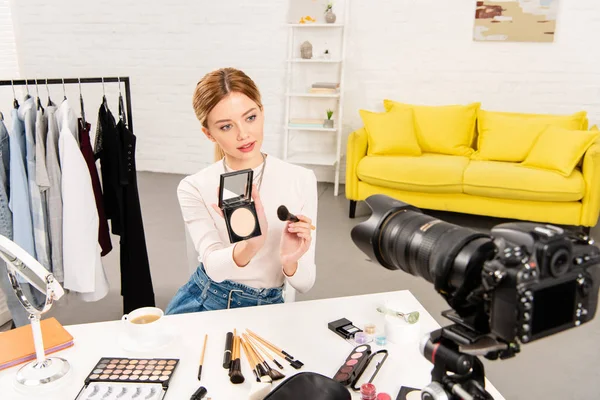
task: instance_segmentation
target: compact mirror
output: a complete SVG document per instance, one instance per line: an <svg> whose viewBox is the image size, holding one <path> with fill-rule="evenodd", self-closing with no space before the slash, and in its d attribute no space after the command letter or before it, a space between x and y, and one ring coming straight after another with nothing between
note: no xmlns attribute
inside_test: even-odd
<svg viewBox="0 0 600 400"><path fill-rule="evenodd" d="M223 205L231 205L241 201L251 199L251 188L253 176L253 170L249 169L225 174L221 175L220 196L220 201L219 206L223 208Z"/></svg>
<svg viewBox="0 0 600 400"><path fill-rule="evenodd" d="M36 354L36 359L20 368L16 375L17 383L27 387L39 387L57 381L69 372L70 366L66 360L56 357L46 357L45 354L40 323L41 316L50 309L54 301L58 300L64 294L64 290L54 278L53 274L46 270L40 263L24 250L5 236L0 235L0 256L6 263L10 283L21 304L29 314Z"/></svg>
<svg viewBox="0 0 600 400"><path fill-rule="evenodd" d="M222 210L231 244L261 235L261 231L254 202L252 200L252 192L253 172L252 168L243 170L222 174L220 178L219 197L219 206Z"/></svg>

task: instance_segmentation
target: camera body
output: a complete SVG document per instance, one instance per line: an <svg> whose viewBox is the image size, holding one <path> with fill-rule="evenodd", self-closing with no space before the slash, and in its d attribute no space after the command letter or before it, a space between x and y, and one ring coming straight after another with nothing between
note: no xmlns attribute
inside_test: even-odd
<svg viewBox="0 0 600 400"><path fill-rule="evenodd" d="M542 223L519 222L496 225L489 234L451 224L422 213L418 208L385 195L373 195L365 200L372 211L371 218L353 227L351 235L354 243L372 260L391 270L401 270L415 276L419 276L431 282L452 308L443 314L455 323L448 331L454 330L455 337L463 337L464 344L477 342L484 337L491 337L509 346L504 350L496 355L502 358L512 357L518 350L518 342L527 343L580 325L593 319L597 307L600 278L600 251L586 235Z"/></svg>
<svg viewBox="0 0 600 400"><path fill-rule="evenodd" d="M496 249L495 258L484 263L482 274L482 283L486 289L486 298L489 308L489 322L490 332L499 339L510 342L517 339L523 344L579 325L592 319L596 311L598 296L598 280L594 278L591 268L597 266L600 261L600 250L586 237L556 226L533 223L521 222L496 225L491 231Z"/></svg>

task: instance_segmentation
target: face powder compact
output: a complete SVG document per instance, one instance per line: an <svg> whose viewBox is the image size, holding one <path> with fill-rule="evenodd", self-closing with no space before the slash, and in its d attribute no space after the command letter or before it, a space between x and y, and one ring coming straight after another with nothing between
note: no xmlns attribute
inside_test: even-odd
<svg viewBox="0 0 600 400"><path fill-rule="evenodd" d="M220 178L219 199L219 207L223 212L230 242L234 243L262 235L256 211L255 205L252 198L253 169L246 169L237 171L222 174Z"/></svg>

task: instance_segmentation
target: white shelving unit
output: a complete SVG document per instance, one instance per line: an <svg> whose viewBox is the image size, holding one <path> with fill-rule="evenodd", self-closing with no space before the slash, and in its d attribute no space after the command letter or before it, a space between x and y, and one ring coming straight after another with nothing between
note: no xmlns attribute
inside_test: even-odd
<svg viewBox="0 0 600 400"><path fill-rule="evenodd" d="M286 102L284 154L284 160L292 163L310 166L334 167L334 195L337 196L339 192L340 172L340 161L342 157L342 131L344 88L344 63L346 51L346 38L350 0L345 0L343 7L343 22L337 21L333 24L323 23L311 23L303 24L291 23L287 25L289 30L286 89ZM306 127L295 127L289 126L289 122L292 117L302 118L306 116L293 115L295 110L292 104L299 101L308 103L312 101L329 102L335 101L336 106L326 106L334 111L334 128ZM306 76L310 75L311 68L317 68L318 65L322 68L337 68L337 79L340 85L338 93L332 94L305 93L295 87L295 78L299 75ZM308 32L317 32L324 41L330 40L333 35L337 36L340 40L338 44L339 55L331 59L316 58L310 59L298 58L300 51L296 40ZM335 143L330 149L321 144L322 153L293 149L290 142L298 135L307 135L307 141L319 140L324 135L334 135ZM325 107L321 118L325 119ZM331 138L327 137L326 141L331 142Z"/></svg>

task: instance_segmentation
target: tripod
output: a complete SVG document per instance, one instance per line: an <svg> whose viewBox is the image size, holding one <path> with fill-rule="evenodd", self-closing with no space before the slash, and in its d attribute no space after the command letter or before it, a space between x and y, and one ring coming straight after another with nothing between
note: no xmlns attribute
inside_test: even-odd
<svg viewBox="0 0 600 400"><path fill-rule="evenodd" d="M432 382L421 390L421 400L495 400L485 389L485 376L484 365L477 356L482 355L490 359L513 357L520 349L498 341L489 336L473 336L473 331L469 332L462 325L454 324L435 331L428 336L424 337L420 347L424 357L433 363L434 367L431 374Z"/></svg>

